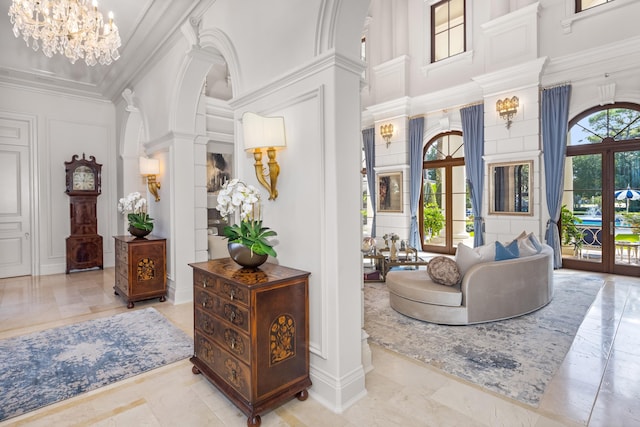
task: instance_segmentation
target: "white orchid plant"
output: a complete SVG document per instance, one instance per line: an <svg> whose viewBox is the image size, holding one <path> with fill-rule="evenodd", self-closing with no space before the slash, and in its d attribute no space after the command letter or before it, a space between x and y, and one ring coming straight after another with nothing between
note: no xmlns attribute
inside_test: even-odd
<svg viewBox="0 0 640 427"><path fill-rule="evenodd" d="M230 243L239 243L249 248L254 253L261 255L267 254L273 257L277 256L272 244L266 238L276 236L276 232L267 227L263 227L260 217L260 194L254 186L247 185L237 179L233 179L224 183L218 194L216 208L225 219L238 212L240 216L240 224L228 225L224 227L223 233Z"/></svg>
<svg viewBox="0 0 640 427"><path fill-rule="evenodd" d="M126 215L130 225L136 228L149 231L153 230L153 220L147 213L147 202L145 198L143 198L139 192L132 192L124 198L119 199L118 206L118 211Z"/></svg>

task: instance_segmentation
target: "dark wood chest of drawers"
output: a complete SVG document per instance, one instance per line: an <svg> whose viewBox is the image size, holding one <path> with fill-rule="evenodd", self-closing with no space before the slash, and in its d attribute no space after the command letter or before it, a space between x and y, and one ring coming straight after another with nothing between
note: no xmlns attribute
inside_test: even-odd
<svg viewBox="0 0 640 427"><path fill-rule="evenodd" d="M138 238L131 236L114 236L115 242L115 283L114 290L117 295L123 295L128 302L128 308L134 308L134 302L157 297L164 302L166 294L166 239L149 235L145 238Z"/></svg>
<svg viewBox="0 0 640 427"><path fill-rule="evenodd" d="M301 400L306 400L311 382L309 375L309 357L308 272L297 270L268 263L255 270L241 268L229 258L192 264L194 287L194 355L191 360L194 374L201 373L232 401L248 416L248 426L260 426L260 414L295 397Z"/></svg>

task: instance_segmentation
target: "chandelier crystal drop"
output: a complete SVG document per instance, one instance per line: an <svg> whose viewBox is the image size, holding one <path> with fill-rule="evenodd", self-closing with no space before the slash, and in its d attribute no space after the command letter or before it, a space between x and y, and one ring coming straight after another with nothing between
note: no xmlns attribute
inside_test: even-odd
<svg viewBox="0 0 640 427"><path fill-rule="evenodd" d="M87 6L87 0L12 0L8 15L13 26L13 32L16 37L21 35L28 47L32 38L31 46L36 52L40 47L45 55L50 58L56 53L64 54L73 63L82 58L89 67L97 64L108 65L119 58L118 48L122 45L117 26L113 21L113 13L109 12L108 23L104 22L102 14L98 10L97 1L93 0L91 6Z"/></svg>

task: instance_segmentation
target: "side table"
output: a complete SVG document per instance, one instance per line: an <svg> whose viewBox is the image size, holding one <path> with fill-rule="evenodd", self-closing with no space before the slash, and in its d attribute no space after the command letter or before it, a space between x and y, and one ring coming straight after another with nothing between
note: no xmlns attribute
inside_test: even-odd
<svg viewBox="0 0 640 427"><path fill-rule="evenodd" d="M159 297L160 302L165 301L166 291L166 239L150 235L144 238L137 238L133 236L114 236L115 242L115 282L114 291L116 295L123 295L128 303L127 308L134 308L134 302L152 298Z"/></svg>

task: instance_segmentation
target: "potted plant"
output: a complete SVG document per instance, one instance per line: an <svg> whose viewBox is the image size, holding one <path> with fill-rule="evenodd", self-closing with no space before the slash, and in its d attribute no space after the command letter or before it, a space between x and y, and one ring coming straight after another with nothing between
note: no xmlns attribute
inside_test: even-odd
<svg viewBox="0 0 640 427"><path fill-rule="evenodd" d="M623 212L622 214L625 220L625 221L630 227L633 234L640 234L640 213L636 212Z"/></svg>
<svg viewBox="0 0 640 427"><path fill-rule="evenodd" d="M245 267L256 267L265 262L268 256L276 257L277 254L268 238L278 235L275 231L263 226L263 222L260 218L260 195L257 189L250 185L246 185L237 179L224 182L218 195L216 208L225 219L238 212L240 217L240 223L224 226L223 235L228 241L228 248L233 261Z"/></svg>
<svg viewBox="0 0 640 427"><path fill-rule="evenodd" d="M118 209L120 213L126 214L129 225L128 231L133 235L137 237L143 237L149 234L153 229L154 225L153 223L154 219L149 216L147 212L147 202L145 198L143 198L139 192L132 192L124 198L119 199L118 205Z"/></svg>
<svg viewBox="0 0 640 427"><path fill-rule="evenodd" d="M566 247L571 247L571 254L575 256L583 244L583 231L575 225L582 223L582 219L576 216L573 212L568 209L566 205L562 205L561 210L560 222L561 244Z"/></svg>
<svg viewBox="0 0 640 427"><path fill-rule="evenodd" d="M428 238L429 240L434 237L439 235L444 226L445 219L443 214L439 206L435 203L429 203L424 207L423 216L423 226L425 231L429 234Z"/></svg>

